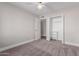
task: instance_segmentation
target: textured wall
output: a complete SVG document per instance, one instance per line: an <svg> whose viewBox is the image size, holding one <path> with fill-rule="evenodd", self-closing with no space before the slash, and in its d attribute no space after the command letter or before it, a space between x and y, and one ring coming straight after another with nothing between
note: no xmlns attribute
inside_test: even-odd
<svg viewBox="0 0 79 59"><path fill-rule="evenodd" d="M0 48L6 47L10 45L12 45L23 42L30 40L34 40L35 36L34 30L35 32L35 26L34 28L35 24L35 20L36 16L33 15L26 11L16 7L16 6L11 5L6 3L0 3L0 39L1 37L0 42ZM38 18L37 19L38 21Z"/></svg>

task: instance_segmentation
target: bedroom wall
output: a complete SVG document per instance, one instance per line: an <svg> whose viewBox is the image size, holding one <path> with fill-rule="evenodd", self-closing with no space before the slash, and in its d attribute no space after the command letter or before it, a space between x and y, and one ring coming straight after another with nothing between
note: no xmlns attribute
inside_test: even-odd
<svg viewBox="0 0 79 59"><path fill-rule="evenodd" d="M27 42L28 41L36 39L35 38L35 19L39 20L37 19L39 18L34 15L30 13L29 12L16 7L16 6L11 5L7 3L0 3L0 48L3 48L13 45L23 42ZM41 27L36 27L39 28ZM38 32L40 31L39 29ZM38 36L39 38L39 35Z"/></svg>
<svg viewBox="0 0 79 59"><path fill-rule="evenodd" d="M79 46L79 25L78 27L79 23L79 7L72 7L74 8L69 9L71 8L67 9L66 9L59 11L52 13L54 14L49 14L45 16L48 18L56 16L64 16L64 31L65 29L64 34L65 37L64 38L66 44L69 44Z"/></svg>

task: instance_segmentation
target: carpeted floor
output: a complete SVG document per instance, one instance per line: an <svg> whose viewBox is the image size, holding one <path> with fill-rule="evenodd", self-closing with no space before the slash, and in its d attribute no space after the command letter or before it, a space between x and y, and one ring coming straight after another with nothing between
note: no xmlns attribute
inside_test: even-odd
<svg viewBox="0 0 79 59"><path fill-rule="evenodd" d="M69 45L62 44L60 41L52 41L54 40L50 41L48 41L43 39L41 40L36 40L32 42L28 43L18 47L10 49L6 51L0 53L3 53L2 56L79 56L79 47L77 47Z"/></svg>

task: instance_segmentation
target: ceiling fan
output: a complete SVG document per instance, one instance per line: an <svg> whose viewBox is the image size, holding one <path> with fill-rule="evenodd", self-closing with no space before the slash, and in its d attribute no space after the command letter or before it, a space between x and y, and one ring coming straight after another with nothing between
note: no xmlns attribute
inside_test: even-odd
<svg viewBox="0 0 79 59"><path fill-rule="evenodd" d="M41 8L45 7L45 3L43 2L38 2L38 6L37 4L38 9L43 9Z"/></svg>

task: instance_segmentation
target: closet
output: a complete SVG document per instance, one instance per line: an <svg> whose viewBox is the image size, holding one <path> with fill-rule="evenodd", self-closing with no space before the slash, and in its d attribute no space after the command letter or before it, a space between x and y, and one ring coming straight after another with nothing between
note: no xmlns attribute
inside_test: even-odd
<svg viewBox="0 0 79 59"><path fill-rule="evenodd" d="M57 16L55 17L51 17L51 18L47 20L47 34L48 38L47 36L48 40L58 40L63 41L63 29L64 31L63 26L63 17L61 16Z"/></svg>

